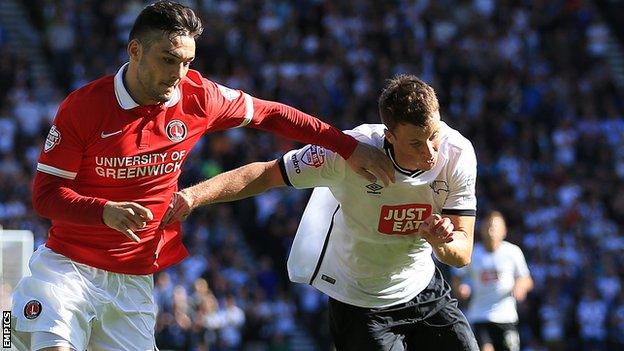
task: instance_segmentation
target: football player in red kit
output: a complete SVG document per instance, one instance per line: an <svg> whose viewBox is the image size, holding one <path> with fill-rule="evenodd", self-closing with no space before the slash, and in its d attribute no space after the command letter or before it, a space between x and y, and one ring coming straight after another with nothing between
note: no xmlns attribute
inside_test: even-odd
<svg viewBox="0 0 624 351"><path fill-rule="evenodd" d="M356 172L372 181L378 178L386 183L393 180L392 163L381 152L304 113L283 104L257 99L244 92L218 85L188 67L195 57L195 39L202 31L201 22L190 8L168 1L160 1L145 8L138 16L130 33L127 49L129 60L114 76L107 76L90 83L70 94L61 104L41 153L33 187L33 206L39 214L52 220L48 241L34 253L30 263L32 275L23 279L14 290L13 301L14 331L18 344L33 350L150 350L155 348L153 335L156 313L152 295L153 280L151 274L181 261L188 254L181 241L179 223L158 227L175 191L183 162L194 145L205 133L244 126L265 130L305 143L320 144L340 154Z"/></svg>

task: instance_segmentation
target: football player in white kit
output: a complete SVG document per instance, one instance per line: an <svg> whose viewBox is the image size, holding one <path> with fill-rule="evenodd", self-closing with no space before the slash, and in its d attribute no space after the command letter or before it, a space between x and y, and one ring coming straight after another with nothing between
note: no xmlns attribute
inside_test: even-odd
<svg viewBox="0 0 624 351"><path fill-rule="evenodd" d="M478 342L482 351L520 351L520 340L517 328L518 318L516 307L516 301L523 301L534 285L523 254L519 247L504 240L507 233L506 221L499 211L492 211L484 218L484 224L481 228L482 243L478 243L475 248L471 265L456 271L458 274L452 280L459 298L465 300L471 298L467 314L469 320L473 325Z"/></svg>
<svg viewBox="0 0 624 351"><path fill-rule="evenodd" d="M450 288L434 264L432 252L444 263L457 267L466 266L471 258L476 208L475 188L476 172L476 158L471 142L440 120L439 105L433 89L414 75L401 75L389 80L379 99L379 110L383 124L362 125L348 132L358 140L384 150L394 163L397 181L390 185L367 182L350 169L339 155L318 146L310 145L289 152L280 159L262 163L253 163L220 175L175 194L168 212L162 220L166 223L184 218L192 209L205 204L235 200L255 195L273 187L288 185L298 188L327 187L316 189L309 203L296 236L289 260L289 275L293 281L309 283L329 296L330 329L337 350L478 350L476 340L465 317L450 294Z"/></svg>

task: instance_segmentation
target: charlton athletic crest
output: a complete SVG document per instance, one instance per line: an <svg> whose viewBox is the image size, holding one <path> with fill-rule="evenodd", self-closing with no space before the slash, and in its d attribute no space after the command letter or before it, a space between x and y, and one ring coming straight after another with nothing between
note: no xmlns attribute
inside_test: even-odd
<svg viewBox="0 0 624 351"><path fill-rule="evenodd" d="M167 124L166 131L167 135L170 140L174 142L178 142L184 140L186 136L187 132L187 127L182 121L178 120L172 120Z"/></svg>
<svg viewBox="0 0 624 351"><path fill-rule="evenodd" d="M31 300L25 305L24 310L24 315L27 319L31 320L36 318L41 314L42 310L42 306L40 302L36 300Z"/></svg>

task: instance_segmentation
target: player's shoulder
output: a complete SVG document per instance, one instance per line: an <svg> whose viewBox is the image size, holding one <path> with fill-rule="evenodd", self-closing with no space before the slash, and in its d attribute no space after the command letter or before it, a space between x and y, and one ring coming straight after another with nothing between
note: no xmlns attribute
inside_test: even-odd
<svg viewBox="0 0 624 351"><path fill-rule="evenodd" d="M64 102L76 107L84 107L93 106L94 102L107 100L114 96L114 76L108 75L90 82L70 93L66 98Z"/></svg>
<svg viewBox="0 0 624 351"><path fill-rule="evenodd" d="M362 124L352 129L343 131L347 134L350 135L360 142L374 146L379 148L383 147L385 125L381 124Z"/></svg>
<svg viewBox="0 0 624 351"><path fill-rule="evenodd" d="M518 254L523 255L522 252L521 248L517 245L508 241L504 240L506 241L502 241L501 246L502 249L511 254Z"/></svg>
<svg viewBox="0 0 624 351"><path fill-rule="evenodd" d="M443 121L442 123L442 127L444 138L444 142L448 144L450 147L461 150L474 151L473 146L469 139L464 136L457 130L451 127Z"/></svg>
<svg viewBox="0 0 624 351"><path fill-rule="evenodd" d="M204 89L211 86L211 81L201 75L201 73L195 70L189 69L186 76L181 82L181 86L186 87Z"/></svg>
<svg viewBox="0 0 624 351"><path fill-rule="evenodd" d="M454 129L447 124L442 121L442 126L443 138L442 143L447 147L445 147L449 154L450 158L459 158L460 156L474 159L476 163L475 151L473 146L470 140L461 134L458 130Z"/></svg>
<svg viewBox="0 0 624 351"><path fill-rule="evenodd" d="M70 93L61 103L56 118L56 123L60 123L72 121L75 125L84 127L93 124L98 118L93 118L94 114L101 114L106 107L110 106L114 106L116 100L114 88L114 76L105 76L96 80L92 81Z"/></svg>
<svg viewBox="0 0 624 351"><path fill-rule="evenodd" d="M189 70L180 85L183 90L183 93L192 94L199 90L210 93L217 90L221 91L225 87L207 78L202 76L200 72L195 70Z"/></svg>

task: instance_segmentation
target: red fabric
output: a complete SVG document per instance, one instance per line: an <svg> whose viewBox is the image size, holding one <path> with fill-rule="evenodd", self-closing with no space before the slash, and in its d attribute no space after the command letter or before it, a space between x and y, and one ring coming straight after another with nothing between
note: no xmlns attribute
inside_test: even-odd
<svg viewBox="0 0 624 351"><path fill-rule="evenodd" d="M345 159L349 158L357 146L357 141L352 137L343 133L334 127L296 109L280 103L262 100L254 98L254 108L258 117L252 120L251 126L262 130L271 131L290 139L297 140L303 143L318 145L336 152ZM293 129L293 124L297 127Z"/></svg>
<svg viewBox="0 0 624 351"><path fill-rule="evenodd" d="M280 104L264 102L254 99L240 91L229 89L203 78L198 72L191 70L179 86L181 96L178 102L167 107L163 104L130 108L123 83L116 91L114 77L108 76L92 82L69 95L61 104L41 154L37 168L41 174L36 176L33 192L33 205L40 215L53 219L46 245L55 251L79 262L110 271L129 274L149 274L177 263L188 254L182 243L179 223L159 229L160 222L175 191L183 162L192 148L204 133L236 127L249 123L253 127L273 132L306 143L317 143L348 157L357 143L333 128L300 112ZM104 225L101 220L103 205L107 201L133 201L151 210L155 218L143 229L135 233L141 238L139 243L132 242L124 235ZM61 179L54 182L50 177Z"/></svg>
<svg viewBox="0 0 624 351"><path fill-rule="evenodd" d="M82 196L70 188L71 181L55 176L40 172L37 172L33 183L32 197L32 201L34 209L40 216L47 218L53 218L60 221L66 221L86 225L97 225L102 224L102 218L103 208L107 201L103 199L92 197Z"/></svg>

